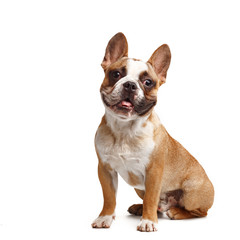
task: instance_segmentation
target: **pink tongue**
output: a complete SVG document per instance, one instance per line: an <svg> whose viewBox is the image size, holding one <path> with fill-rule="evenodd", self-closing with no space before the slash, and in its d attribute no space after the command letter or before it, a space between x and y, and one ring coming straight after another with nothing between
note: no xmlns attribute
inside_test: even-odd
<svg viewBox="0 0 240 240"><path fill-rule="evenodd" d="M132 107L132 104L130 102L126 101L122 101L121 104L123 106L128 107Z"/></svg>

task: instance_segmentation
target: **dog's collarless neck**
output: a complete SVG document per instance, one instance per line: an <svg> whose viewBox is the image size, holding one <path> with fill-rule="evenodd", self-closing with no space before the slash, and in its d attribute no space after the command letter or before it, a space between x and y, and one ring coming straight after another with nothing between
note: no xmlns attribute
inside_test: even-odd
<svg viewBox="0 0 240 240"><path fill-rule="evenodd" d="M145 127L147 126L148 120L150 114L146 116L142 117L138 117L135 119L126 120L128 119L121 119L111 115L111 114L106 111L105 116L106 121L106 125L110 128L113 134L119 136L123 136L134 137L143 135L145 131Z"/></svg>

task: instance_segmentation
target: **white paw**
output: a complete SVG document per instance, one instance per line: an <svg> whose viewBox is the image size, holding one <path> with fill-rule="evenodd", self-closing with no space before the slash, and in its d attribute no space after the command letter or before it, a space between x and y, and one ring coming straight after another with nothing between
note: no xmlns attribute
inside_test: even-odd
<svg viewBox="0 0 240 240"><path fill-rule="evenodd" d="M99 216L97 219L96 218L92 224L92 227L95 228L109 228L111 225L114 218L115 220L115 215L107 215L103 216Z"/></svg>
<svg viewBox="0 0 240 240"><path fill-rule="evenodd" d="M157 223L154 222L147 219L142 219L140 223L138 224L137 229L138 231L147 232L157 231Z"/></svg>
<svg viewBox="0 0 240 240"><path fill-rule="evenodd" d="M170 208L166 213L166 214L171 220L175 217L174 216L172 212Z"/></svg>

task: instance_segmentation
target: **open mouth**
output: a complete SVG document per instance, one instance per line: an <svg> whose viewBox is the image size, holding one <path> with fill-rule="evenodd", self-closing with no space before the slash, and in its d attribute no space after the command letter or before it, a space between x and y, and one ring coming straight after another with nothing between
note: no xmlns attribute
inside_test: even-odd
<svg viewBox="0 0 240 240"><path fill-rule="evenodd" d="M126 109L127 110L131 110L135 107L134 106L128 97L127 99L120 101L117 105L118 108Z"/></svg>

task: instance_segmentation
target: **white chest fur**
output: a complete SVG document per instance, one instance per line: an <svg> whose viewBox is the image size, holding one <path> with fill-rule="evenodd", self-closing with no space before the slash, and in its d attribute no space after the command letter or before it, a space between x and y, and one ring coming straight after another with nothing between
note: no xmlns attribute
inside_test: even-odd
<svg viewBox="0 0 240 240"><path fill-rule="evenodd" d="M119 173L126 182L130 184L139 189L144 190L145 174L146 167L149 162L149 158L154 148L155 144L153 140L153 126L151 122L145 120L148 118L143 118L137 119L133 121L120 121L115 119L108 115L106 116L107 125L101 126L100 127L97 132L95 141L96 147L102 162L109 164L112 169ZM133 175L135 180L137 179L137 181L133 181L132 177ZM142 123L146 122L146 124Z"/></svg>

